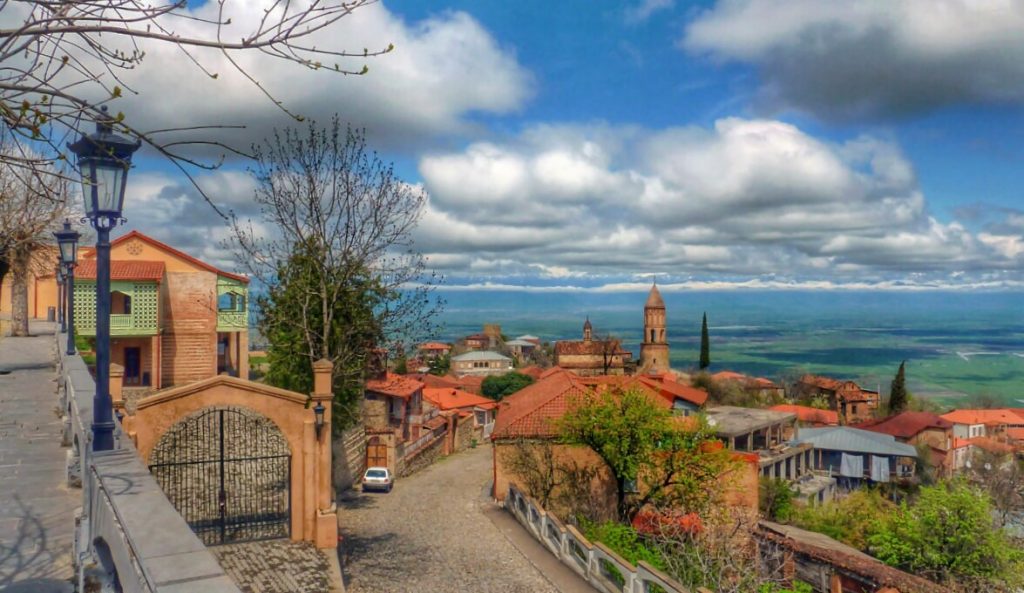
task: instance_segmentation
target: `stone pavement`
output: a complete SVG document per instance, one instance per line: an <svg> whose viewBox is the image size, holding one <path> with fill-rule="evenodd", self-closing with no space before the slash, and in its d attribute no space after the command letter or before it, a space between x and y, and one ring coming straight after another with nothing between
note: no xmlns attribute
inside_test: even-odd
<svg viewBox="0 0 1024 593"><path fill-rule="evenodd" d="M65 483L66 450L60 445L62 424L56 412L57 404L53 324L39 323L32 326L34 337L18 338L0 337L0 590L4 593L45 593L71 591L71 557L74 534L74 510L81 506L81 490L68 488Z"/></svg>
<svg viewBox="0 0 1024 593"><path fill-rule="evenodd" d="M219 563L244 593L325 593L330 590L330 567L324 554L309 543L278 539L244 543L213 546L208 548L217 558Z"/></svg>
<svg viewBox="0 0 1024 593"><path fill-rule="evenodd" d="M545 564L555 558L539 544L531 547L529 538L516 540L522 530L518 525L491 521L490 513L502 513L492 501L488 488L492 474L491 447L483 446L448 457L409 477L397 480L392 493L363 493L352 490L342 493L338 511L342 540L343 569L348 593L464 592L525 593L584 593L594 591L589 585L559 563Z"/></svg>

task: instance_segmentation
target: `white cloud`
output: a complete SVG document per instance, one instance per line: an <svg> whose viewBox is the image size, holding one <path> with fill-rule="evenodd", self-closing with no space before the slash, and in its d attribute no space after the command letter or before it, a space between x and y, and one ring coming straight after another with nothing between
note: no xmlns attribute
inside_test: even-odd
<svg viewBox="0 0 1024 593"><path fill-rule="evenodd" d="M674 0L642 0L637 4L625 8L624 17L626 23L632 25L643 23L656 13L670 9L674 6Z"/></svg>
<svg viewBox="0 0 1024 593"><path fill-rule="evenodd" d="M532 94L532 75L519 64L512 49L501 46L481 24L464 12L450 12L412 23L392 13L380 2L356 9L352 14L306 40L307 44L331 50L383 49L394 43L394 51L380 57L338 59L339 66L358 71L365 63L370 71L364 76L345 76L324 70L316 71L257 52L236 55L237 62L290 111L323 122L335 113L357 126L366 127L376 147L408 146L432 137L463 134L473 130L472 114L480 112L502 114L518 111ZM217 80L210 78L175 47L165 43L143 42L141 46L147 53L143 67L124 75L129 87L140 91L140 96L129 95L113 104L143 129L214 124L243 124L248 130L217 130L213 135L243 149L267 136L271 128L295 124L219 53L200 49L192 53ZM226 28L225 37L239 36L252 29L263 13L264 2L227 2L225 12L233 24ZM219 5L209 1L191 12L197 17L212 18ZM203 25L178 19L174 28L185 36Z"/></svg>
<svg viewBox="0 0 1024 593"><path fill-rule="evenodd" d="M763 97L771 107L797 107L827 118L847 118L905 115L957 103L1020 103L1024 98L1024 4L1010 0L930 0L821 2L817 0L719 0L715 6L698 15L688 26L681 43L688 51L754 64L763 80Z"/></svg>

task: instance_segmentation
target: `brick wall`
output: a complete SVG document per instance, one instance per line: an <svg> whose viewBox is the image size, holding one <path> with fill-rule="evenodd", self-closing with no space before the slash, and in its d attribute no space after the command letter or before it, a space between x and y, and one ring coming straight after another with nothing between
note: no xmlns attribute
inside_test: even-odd
<svg viewBox="0 0 1024 593"><path fill-rule="evenodd" d="M193 271L187 272L174 272L168 271L161 289L161 305L164 312L162 344L163 386L177 385L205 379L216 375L217 368L216 297L216 275L210 272Z"/></svg>

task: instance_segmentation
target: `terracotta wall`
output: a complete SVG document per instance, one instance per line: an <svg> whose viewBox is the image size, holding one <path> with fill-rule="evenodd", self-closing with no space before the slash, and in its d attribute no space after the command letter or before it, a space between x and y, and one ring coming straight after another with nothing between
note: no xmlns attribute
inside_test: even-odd
<svg viewBox="0 0 1024 593"><path fill-rule="evenodd" d="M166 272L165 281L161 286L161 306L164 313L162 342L163 386L177 385L204 379L217 374L216 291L216 276L213 272L193 270L186 272Z"/></svg>

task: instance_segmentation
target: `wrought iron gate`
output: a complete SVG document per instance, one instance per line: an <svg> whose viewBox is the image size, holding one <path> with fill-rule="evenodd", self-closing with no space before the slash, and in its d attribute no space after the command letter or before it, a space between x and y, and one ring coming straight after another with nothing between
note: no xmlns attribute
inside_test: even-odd
<svg viewBox="0 0 1024 593"><path fill-rule="evenodd" d="M150 470L171 502L198 536L208 545L284 537L290 533L290 455L287 443L275 424L261 415L234 408L212 408L189 417L176 424L162 436L150 457Z"/></svg>

